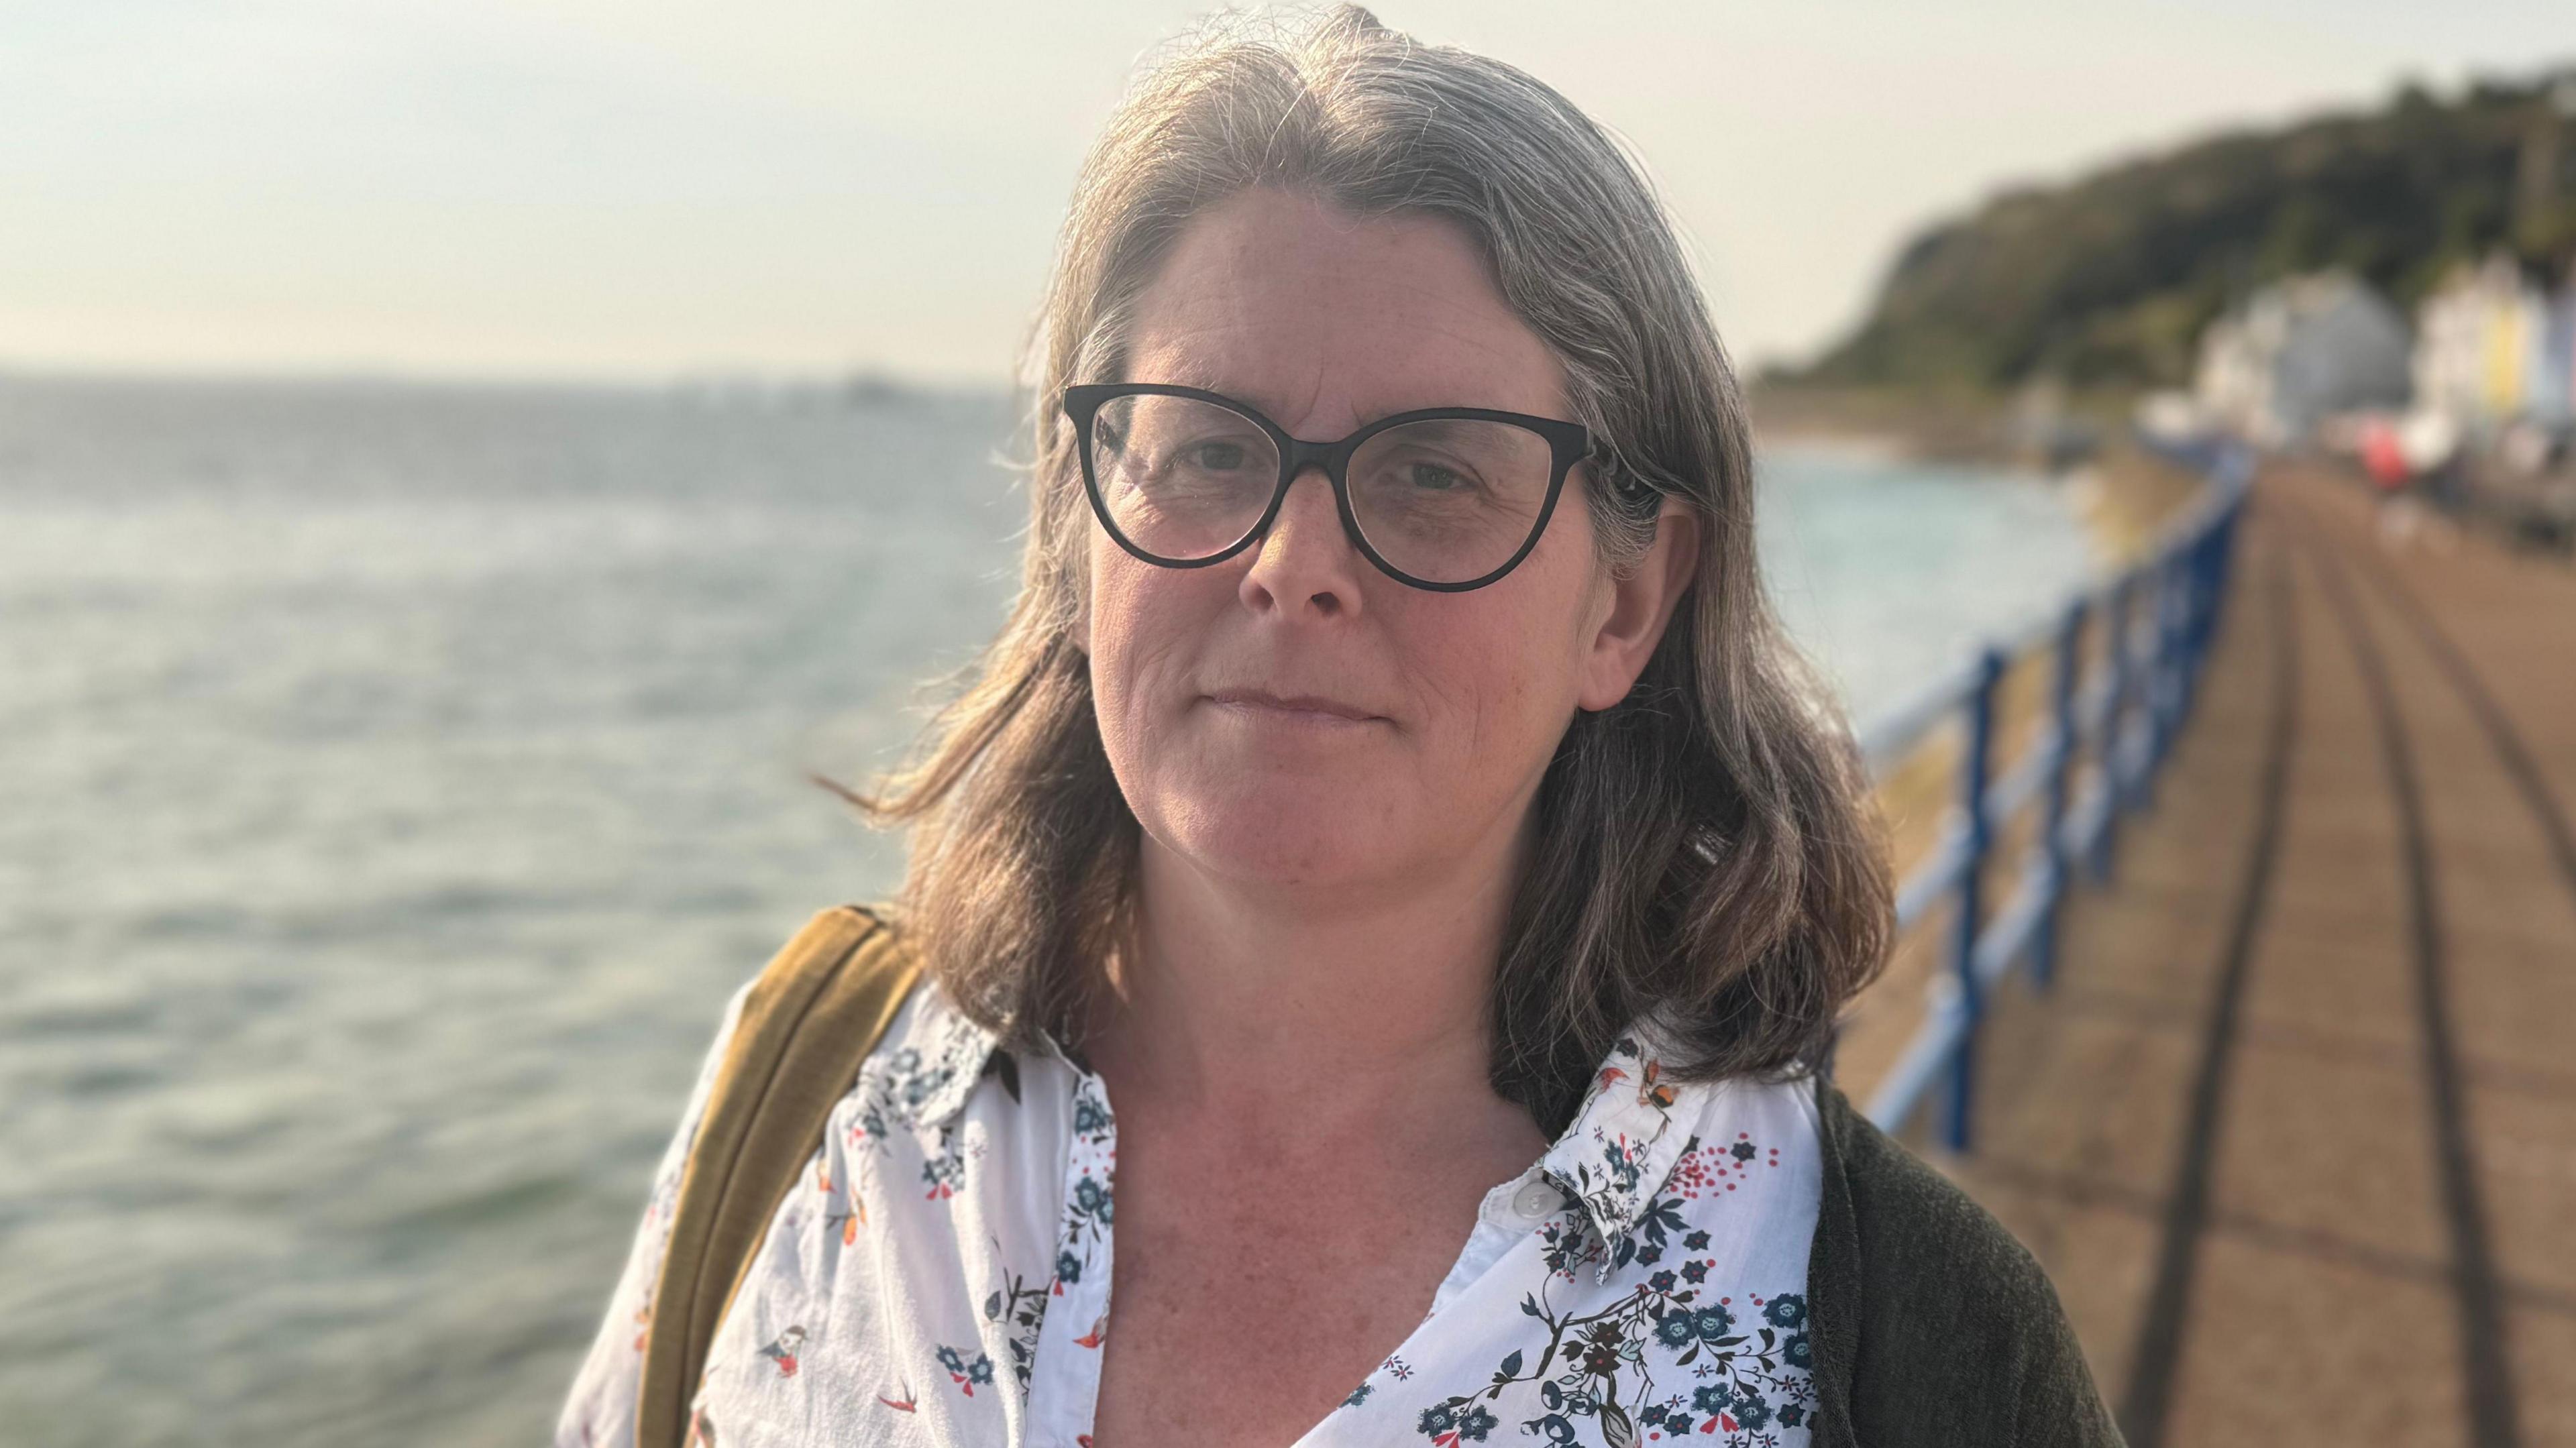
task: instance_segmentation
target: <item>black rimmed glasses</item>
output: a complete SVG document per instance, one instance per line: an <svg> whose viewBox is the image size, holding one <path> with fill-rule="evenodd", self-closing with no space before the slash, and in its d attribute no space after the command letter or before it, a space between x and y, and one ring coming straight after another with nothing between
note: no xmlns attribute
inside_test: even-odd
<svg viewBox="0 0 2576 1448"><path fill-rule="evenodd" d="M1270 528L1294 479L1311 466L1325 470L1347 535L1373 565L1402 583L1434 591L1463 592L1497 581L1525 558L1547 526L1570 468L1598 454L1583 424L1511 412L1461 407L1422 409L1381 418L1337 442L1298 441L1250 405L1201 389L1160 383L1070 385L1061 402L1076 431L1087 494L1103 527L1127 552L1145 562L1178 569L1213 565L1237 554Z"/></svg>

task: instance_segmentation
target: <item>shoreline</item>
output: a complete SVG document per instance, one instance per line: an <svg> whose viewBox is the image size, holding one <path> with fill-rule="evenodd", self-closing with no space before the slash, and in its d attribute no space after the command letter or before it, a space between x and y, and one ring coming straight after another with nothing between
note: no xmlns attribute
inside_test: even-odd
<svg viewBox="0 0 2576 1448"><path fill-rule="evenodd" d="M1870 462L1970 467L2024 476L2045 486L2062 489L2096 545L2098 564L2107 574L2145 551L2202 492L2201 477L2141 449L2120 429L2097 426L2099 441L2079 459L2055 468L2030 445L2016 443L2016 432L2025 432L2001 401L1987 396L1755 386L1747 392L1756 456L1775 448L1822 452Z"/></svg>

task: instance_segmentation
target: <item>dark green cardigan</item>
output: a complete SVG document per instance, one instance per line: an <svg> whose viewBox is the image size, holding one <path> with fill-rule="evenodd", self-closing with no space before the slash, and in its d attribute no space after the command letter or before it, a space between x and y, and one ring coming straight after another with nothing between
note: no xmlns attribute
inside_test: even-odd
<svg viewBox="0 0 2576 1448"><path fill-rule="evenodd" d="M2055 1290L2027 1249L1963 1191L1871 1124L1829 1079L1818 1076L1816 1098L1822 1125L1823 1189L1808 1269L1817 1410L1811 1433L1817 1448L2015 1448L2020 1445L2122 1445L2121 1435L2100 1398Z"/></svg>

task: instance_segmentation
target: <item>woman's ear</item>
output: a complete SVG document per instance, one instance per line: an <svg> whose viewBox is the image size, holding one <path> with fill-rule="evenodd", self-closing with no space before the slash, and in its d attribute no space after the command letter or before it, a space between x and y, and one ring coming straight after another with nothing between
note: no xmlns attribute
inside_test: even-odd
<svg viewBox="0 0 2576 1448"><path fill-rule="evenodd" d="M1701 541L1700 518L1685 501L1667 494L1657 518L1655 539L1628 577L1610 579L1611 606L1589 643L1577 705L1591 711L1609 709L1627 696L1656 649L1680 599L1695 578Z"/></svg>

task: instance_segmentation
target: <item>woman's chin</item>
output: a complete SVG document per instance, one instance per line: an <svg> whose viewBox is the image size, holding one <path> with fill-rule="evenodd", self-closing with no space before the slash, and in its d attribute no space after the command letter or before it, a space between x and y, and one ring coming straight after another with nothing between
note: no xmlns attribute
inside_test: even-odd
<svg viewBox="0 0 2576 1448"><path fill-rule="evenodd" d="M1327 886L1385 880L1402 852L1387 848L1388 811L1382 798L1372 806L1335 801L1332 791L1310 787L1300 790L1229 792L1224 799L1170 811L1173 826L1164 844L1208 874L1238 883L1283 886Z"/></svg>

